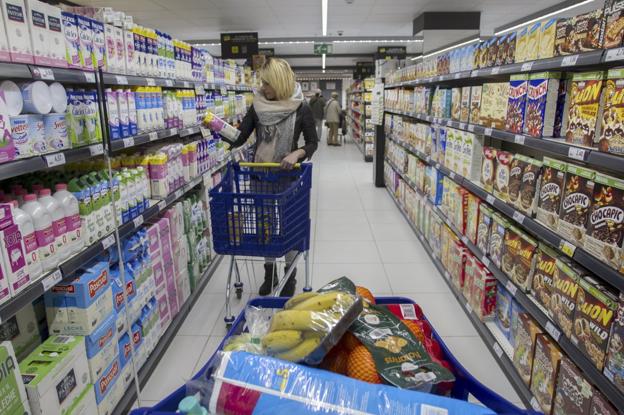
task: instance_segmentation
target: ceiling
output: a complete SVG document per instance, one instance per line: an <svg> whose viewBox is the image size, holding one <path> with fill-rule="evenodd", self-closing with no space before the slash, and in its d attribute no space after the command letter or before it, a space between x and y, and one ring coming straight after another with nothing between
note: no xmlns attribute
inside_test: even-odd
<svg viewBox="0 0 624 415"><path fill-rule="evenodd" d="M258 31L260 39L277 38L285 40L296 38L321 37L321 0L73 0L78 4L100 7L111 7L125 12L133 16L136 23L161 30L181 39L191 41L216 41L221 32ZM563 0L328 0L328 36L338 36L340 30L345 37L412 36L412 20L423 11L481 11L481 34L490 36L496 28L561 2ZM426 33L424 43L334 43L334 53L360 53L368 56L376 51L377 46L406 45L408 53L419 53L437 48L466 37L466 33L441 32L432 34ZM289 55L288 59L293 66L320 66L321 58L291 58L296 54L313 54L313 44L285 45L260 45L260 48L273 47L277 55ZM370 60L359 56L340 58L328 56L327 67L353 65L357 61ZM605 1L598 0L575 9L567 14L576 14L599 7ZM208 51L215 55L220 55L220 46L207 46Z"/></svg>

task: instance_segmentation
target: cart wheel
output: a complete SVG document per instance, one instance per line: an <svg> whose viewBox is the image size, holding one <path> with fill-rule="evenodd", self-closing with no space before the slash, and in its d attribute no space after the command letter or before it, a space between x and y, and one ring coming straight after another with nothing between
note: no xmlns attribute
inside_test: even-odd
<svg viewBox="0 0 624 415"><path fill-rule="evenodd" d="M310 292L312 291L312 287L304 287L303 290L303 292Z"/></svg>
<svg viewBox="0 0 624 415"><path fill-rule="evenodd" d="M242 282L240 283L236 283L234 284L236 296L239 301L242 297L243 289L243 284Z"/></svg>
<svg viewBox="0 0 624 415"><path fill-rule="evenodd" d="M235 321L235 317L233 316L227 316L223 318L225 319L224 320L226 327L227 330L231 329L232 326L234 321Z"/></svg>

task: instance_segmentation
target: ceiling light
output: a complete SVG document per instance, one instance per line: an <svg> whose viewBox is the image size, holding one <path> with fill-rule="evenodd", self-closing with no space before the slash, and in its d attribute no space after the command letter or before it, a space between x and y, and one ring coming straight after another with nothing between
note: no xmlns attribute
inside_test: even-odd
<svg viewBox="0 0 624 415"><path fill-rule="evenodd" d="M370 39L368 40L334 40L333 43L420 43L424 41L421 39L403 39L399 40L395 39Z"/></svg>
<svg viewBox="0 0 624 415"><path fill-rule="evenodd" d="M412 61L421 58L427 58L447 51L462 46L470 44L476 42L480 41L479 37L473 39L449 46L440 50L424 55L411 58Z"/></svg>
<svg viewBox="0 0 624 415"><path fill-rule="evenodd" d="M326 54L322 54L322 69L324 70L326 66Z"/></svg>
<svg viewBox="0 0 624 415"><path fill-rule="evenodd" d="M265 41L263 42L258 42L259 45L276 45L295 44L314 44L314 41Z"/></svg>
<svg viewBox="0 0 624 415"><path fill-rule="evenodd" d="M328 0L321 0L322 12L322 36L327 36L327 31L328 5Z"/></svg>
<svg viewBox="0 0 624 415"><path fill-rule="evenodd" d="M557 10L540 16L535 18L513 26L499 31L495 33L496 36L513 30L524 26L541 20L570 10L589 3L593 2L595 0L585 0L580 2Z"/></svg>

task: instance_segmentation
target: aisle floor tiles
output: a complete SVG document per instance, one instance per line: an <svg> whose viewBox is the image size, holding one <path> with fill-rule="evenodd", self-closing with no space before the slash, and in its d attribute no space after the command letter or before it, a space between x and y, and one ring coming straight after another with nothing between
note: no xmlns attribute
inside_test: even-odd
<svg viewBox="0 0 624 415"><path fill-rule="evenodd" d="M377 296L400 296L409 298L419 303L435 328L466 368L489 387L516 404L519 399L446 284L416 238L411 237L408 225L384 189L375 188L372 182L372 164L363 162L361 154L352 142L342 147L327 147L324 139L313 159L314 168L311 216L312 220L311 259L312 287L316 290L329 281L344 275L351 277L357 283L366 286ZM164 397L187 380L206 363L226 333L223 320L225 287L229 263L229 257L222 262L145 388L141 398L149 402ZM261 260L249 263L256 273L248 271L244 263L239 263L245 288L243 297L240 301L232 294L232 308L237 315L262 283L264 271ZM298 293L303 289L303 261L298 267L297 284Z"/></svg>

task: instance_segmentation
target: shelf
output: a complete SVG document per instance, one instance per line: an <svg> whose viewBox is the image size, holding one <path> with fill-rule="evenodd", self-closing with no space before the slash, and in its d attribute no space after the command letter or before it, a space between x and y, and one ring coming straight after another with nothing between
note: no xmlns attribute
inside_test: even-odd
<svg viewBox="0 0 624 415"><path fill-rule="evenodd" d="M172 128L140 134L136 136L115 140L111 142L111 150L114 152L134 147L155 141L162 140L162 139L176 136L183 137L195 134L200 133L200 126L194 126L188 128L180 129L176 128Z"/></svg>
<svg viewBox="0 0 624 415"><path fill-rule="evenodd" d="M143 365L138 371L138 382L141 388L143 388L156 368L190 312L218 267L223 257L217 255L199 279L199 284L196 289L182 306L165 331L161 336L155 347ZM115 414L129 413L137 397L137 392L133 383L126 391L113 412Z"/></svg>
<svg viewBox="0 0 624 415"><path fill-rule="evenodd" d="M130 75L107 73L103 73L103 83L106 85L121 85L144 86L155 86L175 88L202 88L206 90L219 90L224 88L229 91L245 92L253 90L252 87L240 85L230 85L190 81L156 77L148 77L136 75Z"/></svg>
<svg viewBox="0 0 624 415"><path fill-rule="evenodd" d="M87 71L78 69L68 68L51 67L43 65L4 62L0 62L0 77L4 79L34 79L50 81L55 81L71 83L90 84L95 84L96 80L96 74L92 71Z"/></svg>

